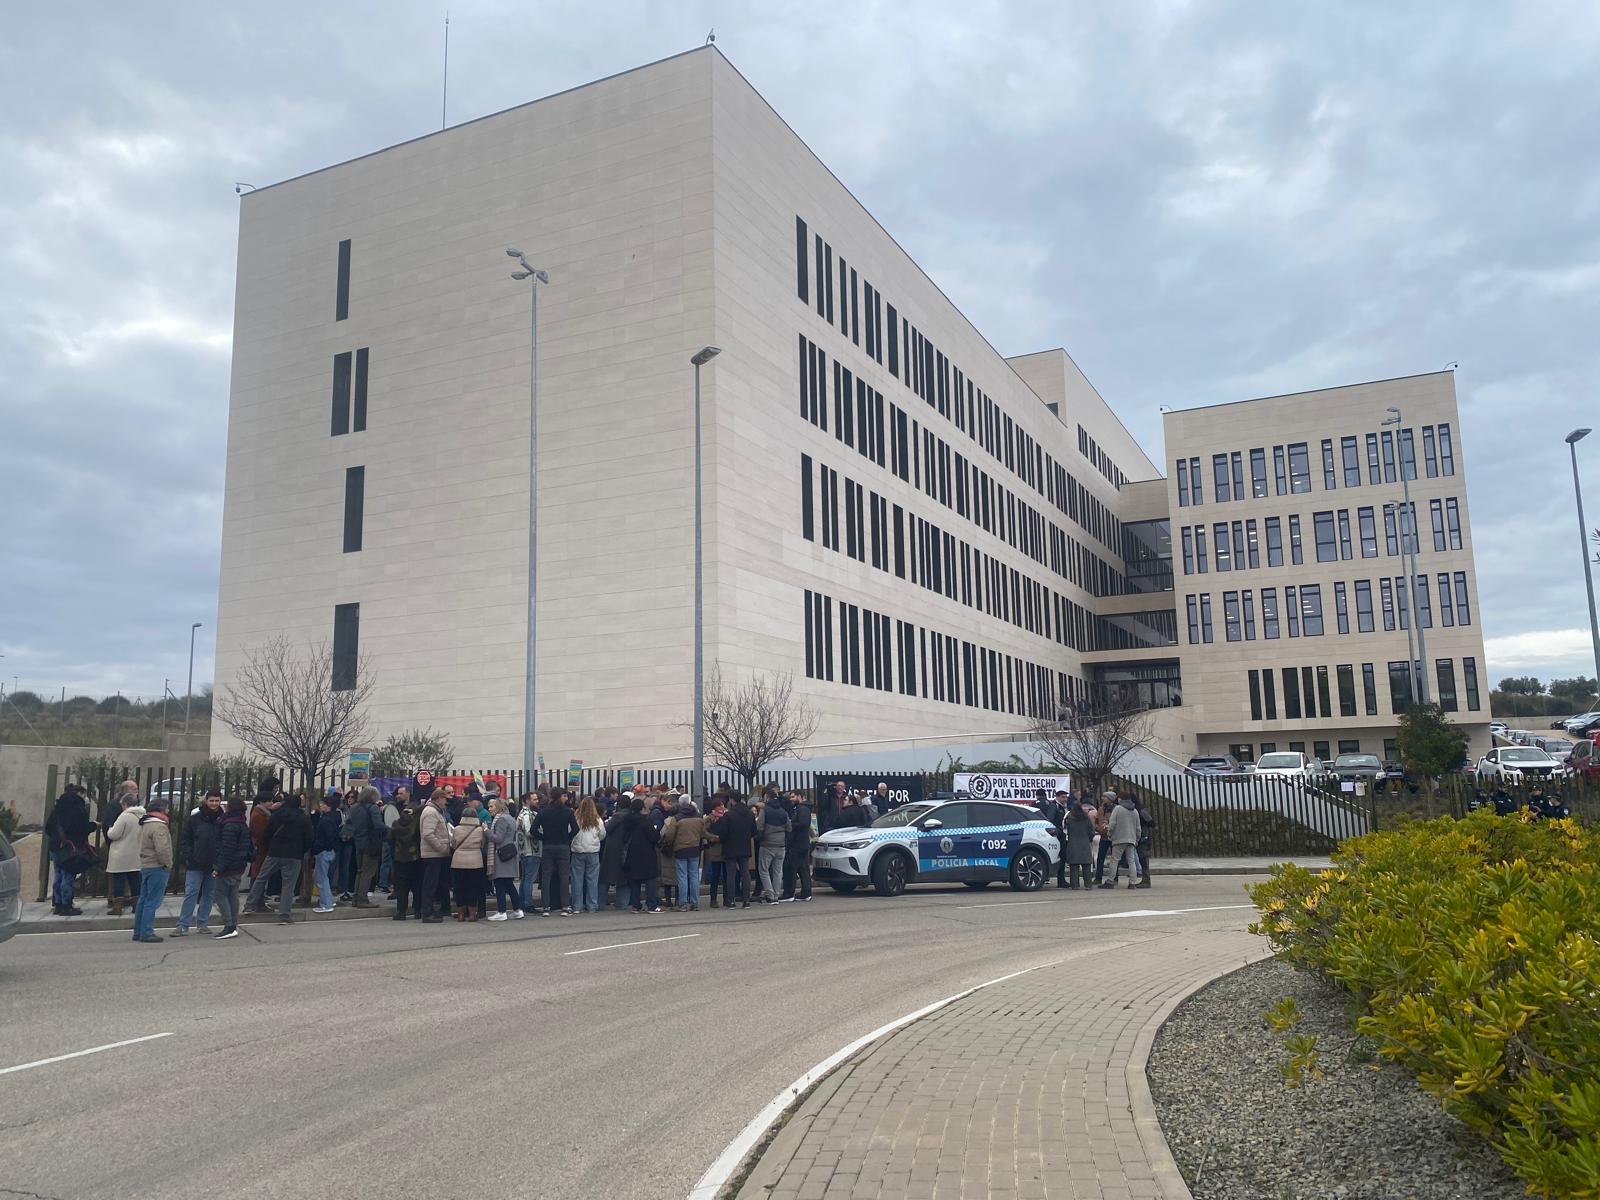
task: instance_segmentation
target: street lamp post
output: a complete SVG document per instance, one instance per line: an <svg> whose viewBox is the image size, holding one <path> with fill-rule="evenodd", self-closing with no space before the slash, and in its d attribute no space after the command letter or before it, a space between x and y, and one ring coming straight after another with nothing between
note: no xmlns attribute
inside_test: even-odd
<svg viewBox="0 0 1600 1200"><path fill-rule="evenodd" d="M1400 437L1402 417L1399 407L1389 406L1387 411L1393 415L1381 423L1395 426L1396 453L1402 485L1404 520L1399 523L1402 539L1403 560L1407 562L1408 580L1407 590L1412 624L1416 632L1416 653L1420 666L1414 670L1418 678L1418 695L1423 704L1429 701L1425 631L1420 620L1419 591L1416 558L1418 543L1416 524L1409 495L1409 481ZM1415 456L1413 452L1411 469L1415 470Z"/></svg>
<svg viewBox="0 0 1600 1200"><path fill-rule="evenodd" d="M1579 428L1568 434L1565 439L1571 453L1572 466L1578 519L1580 530L1580 552L1583 559L1596 674L1596 678L1600 680L1600 621L1597 616L1592 567L1588 549L1588 536L1583 507L1580 478L1576 458L1576 444L1591 432L1591 428Z"/></svg>
<svg viewBox="0 0 1600 1200"><path fill-rule="evenodd" d="M722 351L718 346L705 346L690 359L694 369L694 686L693 709L693 778L691 784L691 796L704 812L703 781L704 763L703 708L704 697L703 638L703 574L701 368Z"/></svg>
<svg viewBox="0 0 1600 1200"><path fill-rule="evenodd" d="M531 279L530 350L530 399L529 474L530 480L527 597L527 628L525 674L525 717L524 760L525 790L532 790L536 768L535 741L537 634L537 306L538 284L549 284L548 272L532 267L520 249L508 248L505 254L518 260L521 269L512 272L511 277L518 281Z"/></svg>
<svg viewBox="0 0 1600 1200"><path fill-rule="evenodd" d="M191 624L191 644L189 656L188 681L185 699L185 717L184 732L186 736L190 731L190 717L192 698L193 667L196 631L203 625L199 621Z"/></svg>

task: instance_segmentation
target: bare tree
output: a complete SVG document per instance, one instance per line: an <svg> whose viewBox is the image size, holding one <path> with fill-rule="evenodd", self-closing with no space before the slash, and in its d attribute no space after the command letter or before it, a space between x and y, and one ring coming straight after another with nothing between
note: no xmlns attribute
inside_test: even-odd
<svg viewBox="0 0 1600 1200"><path fill-rule="evenodd" d="M1088 784L1098 793L1123 760L1135 750L1148 748L1154 739L1151 713L1118 694L1096 708L1067 706L1055 720L1037 719L1030 728L1031 740L1040 746L1065 770Z"/></svg>
<svg viewBox="0 0 1600 1200"><path fill-rule="evenodd" d="M761 770L769 763L801 749L818 728L819 717L809 704L793 692L793 676L787 673L765 677L754 675L742 683L726 679L717 663L705 683L704 706L707 717L704 739L707 751L715 762L740 774L747 791L752 789Z"/></svg>
<svg viewBox="0 0 1600 1200"><path fill-rule="evenodd" d="M370 738L365 709L375 684L364 660L358 659L349 680L355 686L336 689L333 655L327 642L309 648L307 655L299 655L286 637L278 635L254 650L216 703L216 714L245 746L301 773L304 778L313 778L346 751Z"/></svg>

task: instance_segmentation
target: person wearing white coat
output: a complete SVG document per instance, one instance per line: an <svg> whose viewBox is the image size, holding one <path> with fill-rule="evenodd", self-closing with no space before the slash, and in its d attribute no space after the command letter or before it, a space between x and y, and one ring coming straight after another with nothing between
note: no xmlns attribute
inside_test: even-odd
<svg viewBox="0 0 1600 1200"><path fill-rule="evenodd" d="M139 821L145 815L136 784L127 781L118 799L123 808L105 834L109 847L106 869L108 880L107 914L111 916L123 916L124 904L137 902L140 884Z"/></svg>

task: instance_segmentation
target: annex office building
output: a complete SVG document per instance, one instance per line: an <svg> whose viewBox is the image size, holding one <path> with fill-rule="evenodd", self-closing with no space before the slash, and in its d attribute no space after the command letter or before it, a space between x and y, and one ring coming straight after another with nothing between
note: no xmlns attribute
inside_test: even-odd
<svg viewBox="0 0 1600 1200"><path fill-rule="evenodd" d="M1406 574L1389 521L1407 470L1419 519L1428 664L1463 722L1487 722L1460 433L1449 374L1169 414L1165 469L1152 462L1063 350L1003 358L723 57L707 47L253 192L242 199L216 678L224 690L251 649L280 633L301 645L332 644L334 685L349 685L359 656L377 681L370 713L377 737L424 725L451 735L459 763L517 766L522 758L529 542L529 283L510 280L509 246L550 274L538 297L538 752L552 764L681 765L689 751L693 661L693 372L688 359L704 345L723 349L703 370L706 662L737 678L785 672L820 715L816 747L1004 733L1117 688L1158 708L1165 752L1351 743L1378 753L1406 699ZM1404 427L1379 431L1387 404L1403 407Z"/></svg>

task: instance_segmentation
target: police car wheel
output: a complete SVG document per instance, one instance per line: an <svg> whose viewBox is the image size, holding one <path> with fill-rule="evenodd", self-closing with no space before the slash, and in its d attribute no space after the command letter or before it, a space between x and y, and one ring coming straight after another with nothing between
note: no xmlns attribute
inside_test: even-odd
<svg viewBox="0 0 1600 1200"><path fill-rule="evenodd" d="M905 855L897 851L886 851L878 856L872 865L871 874L874 888L879 896L895 896L903 893L909 881L911 870L909 861Z"/></svg>
<svg viewBox="0 0 1600 1200"><path fill-rule="evenodd" d="M992 881L988 880L971 880L964 881L966 887L976 890L988 887Z"/></svg>
<svg viewBox="0 0 1600 1200"><path fill-rule="evenodd" d="M1010 867L1010 885L1014 890L1025 891L1036 891L1042 888L1049 874L1049 863L1039 851L1029 848L1023 848L1014 858Z"/></svg>
<svg viewBox="0 0 1600 1200"><path fill-rule="evenodd" d="M840 894L851 894L855 892L858 886L856 883L848 882L834 882L829 885L834 891Z"/></svg>

